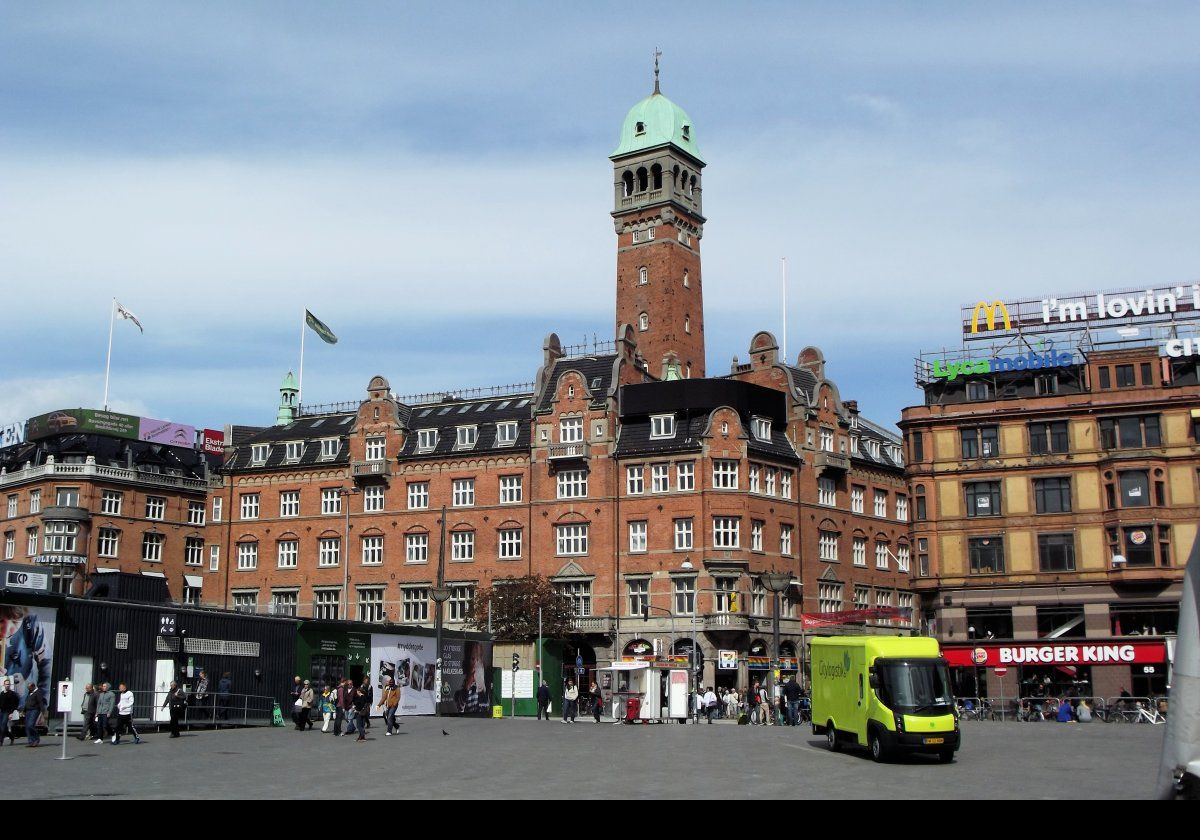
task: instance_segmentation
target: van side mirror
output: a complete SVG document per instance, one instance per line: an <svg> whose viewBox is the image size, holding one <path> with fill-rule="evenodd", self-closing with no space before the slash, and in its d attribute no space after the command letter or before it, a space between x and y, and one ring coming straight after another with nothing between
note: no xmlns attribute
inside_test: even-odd
<svg viewBox="0 0 1200 840"><path fill-rule="evenodd" d="M872 690L878 690L879 686L878 674L871 673L869 677L869 684Z"/></svg>

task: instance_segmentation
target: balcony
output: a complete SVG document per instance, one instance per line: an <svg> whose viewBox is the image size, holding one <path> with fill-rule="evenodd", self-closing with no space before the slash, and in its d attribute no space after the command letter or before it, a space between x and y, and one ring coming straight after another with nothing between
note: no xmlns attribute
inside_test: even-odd
<svg viewBox="0 0 1200 840"><path fill-rule="evenodd" d="M577 460L584 460L588 457L587 446L586 442L576 442L574 443L566 443L550 444L548 450L548 458L550 462Z"/></svg>
<svg viewBox="0 0 1200 840"><path fill-rule="evenodd" d="M586 634L610 635L613 631L614 625L614 620L612 616L588 616L574 618L574 627L576 632Z"/></svg>
<svg viewBox="0 0 1200 840"><path fill-rule="evenodd" d="M392 463L383 459L378 461L354 461L351 466L353 478L357 481L368 482L372 480L378 480L387 481L391 476Z"/></svg>
<svg viewBox="0 0 1200 840"><path fill-rule="evenodd" d="M813 464L815 469L819 471L827 469L834 470L839 470L845 472L850 469L850 460L848 456L841 454L824 451L817 451L813 457Z"/></svg>
<svg viewBox="0 0 1200 840"><path fill-rule="evenodd" d="M76 464L48 463L40 466L31 466L12 472L0 472L0 488L45 478L62 478L72 480L98 479L163 488L171 488L204 494L209 490L209 480L167 475L140 470L106 466L90 463Z"/></svg>

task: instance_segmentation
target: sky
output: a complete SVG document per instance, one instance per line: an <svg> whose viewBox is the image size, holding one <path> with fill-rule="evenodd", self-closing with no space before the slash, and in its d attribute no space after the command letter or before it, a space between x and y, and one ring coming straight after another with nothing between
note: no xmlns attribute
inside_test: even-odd
<svg viewBox="0 0 1200 840"><path fill-rule="evenodd" d="M788 356L811 344L824 350L829 378L873 420L889 425L921 397L911 378L916 353L956 344L960 304L990 299L1200 282L1199 5L1192 3L690 3L685 7L595 3L32 3L0 0L0 268L7 313L0 335L0 425L53 409L102 404L111 301L115 297L143 322L114 325L109 403L113 409L206 427L272 422L282 375L298 368L302 313L308 307L339 335L336 347L307 336L303 401L310 404L364 398L368 379L382 373L398 395L533 381L549 331L571 343L614 336L615 257L610 155L627 109L651 92L653 51L662 49L662 91L688 112L705 159L703 265L708 372L721 375L760 329L782 336L780 258L788 258Z"/></svg>

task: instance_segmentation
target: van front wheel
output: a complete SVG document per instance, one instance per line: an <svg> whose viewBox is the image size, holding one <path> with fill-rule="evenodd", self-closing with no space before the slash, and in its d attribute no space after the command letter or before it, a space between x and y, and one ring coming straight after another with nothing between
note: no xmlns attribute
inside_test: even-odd
<svg viewBox="0 0 1200 840"><path fill-rule="evenodd" d="M884 762L887 758L887 750L877 729L871 733L869 741L869 747L873 760L877 762Z"/></svg>
<svg viewBox="0 0 1200 840"><path fill-rule="evenodd" d="M836 752L840 750L840 745L837 734L832 721L830 721L826 727L827 747L832 752Z"/></svg>

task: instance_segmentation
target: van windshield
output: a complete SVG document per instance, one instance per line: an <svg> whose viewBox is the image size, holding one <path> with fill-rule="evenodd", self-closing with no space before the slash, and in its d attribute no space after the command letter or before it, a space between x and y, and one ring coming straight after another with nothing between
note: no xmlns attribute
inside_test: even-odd
<svg viewBox="0 0 1200 840"><path fill-rule="evenodd" d="M875 668L879 678L878 694L881 700L888 708L909 710L915 713L944 713L944 708L952 707L953 701L947 665L940 659L910 660L876 660Z"/></svg>

